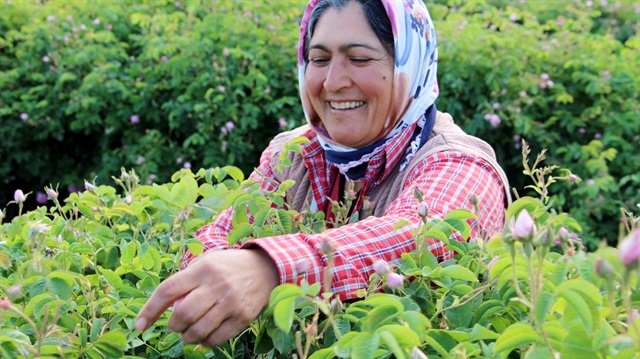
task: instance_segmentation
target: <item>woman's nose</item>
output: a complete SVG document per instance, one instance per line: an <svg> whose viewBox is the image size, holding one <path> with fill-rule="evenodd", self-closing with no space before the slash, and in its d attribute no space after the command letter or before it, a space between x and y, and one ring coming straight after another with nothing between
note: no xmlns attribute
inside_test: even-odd
<svg viewBox="0 0 640 359"><path fill-rule="evenodd" d="M342 61L337 61L335 60L330 62L326 75L324 83L324 88L329 92L336 92L341 89L350 87L352 83L350 76L347 69L345 65Z"/></svg>

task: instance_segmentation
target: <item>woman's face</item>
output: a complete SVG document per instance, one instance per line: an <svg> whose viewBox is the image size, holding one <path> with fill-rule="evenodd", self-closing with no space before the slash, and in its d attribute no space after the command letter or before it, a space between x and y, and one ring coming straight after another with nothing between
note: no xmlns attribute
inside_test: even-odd
<svg viewBox="0 0 640 359"><path fill-rule="evenodd" d="M351 3L341 10L329 7L319 18L309 45L309 62L305 74L306 87L311 104L332 139L342 145L354 148L361 148L371 143L383 134L391 103L393 78L393 60L387 53L371 28L360 5L355 3Z"/></svg>

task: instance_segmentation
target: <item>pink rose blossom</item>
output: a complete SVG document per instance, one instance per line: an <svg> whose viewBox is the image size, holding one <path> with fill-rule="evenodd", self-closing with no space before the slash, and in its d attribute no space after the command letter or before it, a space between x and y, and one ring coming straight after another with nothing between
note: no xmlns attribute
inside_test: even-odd
<svg viewBox="0 0 640 359"><path fill-rule="evenodd" d="M225 90L226 90L224 86L220 85L219 84L218 89L220 92L225 92Z"/></svg>
<svg viewBox="0 0 640 359"><path fill-rule="evenodd" d="M41 204L45 204L47 201L47 195L43 192L39 192L39 190L36 194L36 203Z"/></svg>
<svg viewBox="0 0 640 359"><path fill-rule="evenodd" d="M513 22L517 21L518 17L517 14L513 13L509 16L509 20Z"/></svg>
<svg viewBox="0 0 640 359"><path fill-rule="evenodd" d="M228 131L226 127L222 127L221 130L220 130L223 135L227 135L228 133Z"/></svg>
<svg viewBox="0 0 640 359"><path fill-rule="evenodd" d="M637 265L640 260L640 229L637 229L631 233L620 243L619 248L619 257L622 263L627 266L635 264Z"/></svg>
<svg viewBox="0 0 640 359"><path fill-rule="evenodd" d="M139 116L134 114L130 116L130 122L134 124L138 124L140 121Z"/></svg>
<svg viewBox="0 0 640 359"><path fill-rule="evenodd" d="M394 289L398 288L402 286L404 282L404 280L403 276L396 273L390 273L387 278L387 282L386 283L389 288Z"/></svg>
<svg viewBox="0 0 640 359"><path fill-rule="evenodd" d="M44 56L42 59L42 60L44 63L48 63L50 60L51 59L47 56Z"/></svg>
<svg viewBox="0 0 640 359"><path fill-rule="evenodd" d="M418 207L417 211L420 216L424 218L425 217L428 215L429 211L427 204L424 202L420 202L418 206Z"/></svg>
<svg viewBox="0 0 640 359"><path fill-rule="evenodd" d="M185 162L183 166L185 169L190 169L191 167L191 163L189 162Z"/></svg>
<svg viewBox="0 0 640 359"><path fill-rule="evenodd" d="M522 239L528 238L532 235L535 230L535 224L532 217L530 215L527 210L523 209L519 214L515 222L512 233L514 237Z"/></svg>
<svg viewBox="0 0 640 359"><path fill-rule="evenodd" d="M95 25L99 25L100 23L100 22L99 18L95 18L93 21L94 26Z"/></svg>
<svg viewBox="0 0 640 359"><path fill-rule="evenodd" d="M24 203L25 199L26 201L26 197L24 194L22 190L18 189L14 192L14 201L18 203Z"/></svg>
<svg viewBox="0 0 640 359"><path fill-rule="evenodd" d="M225 127L229 130L233 130L235 128L235 124L231 121L227 121L229 122L226 122Z"/></svg>
<svg viewBox="0 0 640 359"><path fill-rule="evenodd" d="M595 139L600 139L602 136L602 134L600 133L596 133L594 136Z"/></svg>
<svg viewBox="0 0 640 359"><path fill-rule="evenodd" d="M528 94L524 91L521 91L519 94L520 97L526 97L527 95Z"/></svg>
<svg viewBox="0 0 640 359"><path fill-rule="evenodd" d="M55 15L48 15L46 19L47 19L47 21L51 22L56 20L57 16Z"/></svg>
<svg viewBox="0 0 640 359"><path fill-rule="evenodd" d="M229 56L230 53L228 48L226 47L224 48L223 49L223 56Z"/></svg>
<svg viewBox="0 0 640 359"><path fill-rule="evenodd" d="M488 121L490 122L492 126L496 127L497 126L501 123L501 120L499 116L495 114L494 114L490 117L492 118Z"/></svg>
<svg viewBox="0 0 640 359"><path fill-rule="evenodd" d="M29 118L28 114L24 113L22 113L21 112L20 117L23 121L25 121Z"/></svg>
<svg viewBox="0 0 640 359"><path fill-rule="evenodd" d="M610 76L611 74L612 73L608 70L607 70L605 71L604 71L602 75L604 76L602 77L606 77L605 78Z"/></svg>
<svg viewBox="0 0 640 359"><path fill-rule="evenodd" d="M285 118L280 118L279 121L279 126L282 130L283 129L287 126L287 122L286 122Z"/></svg>
<svg viewBox="0 0 640 359"><path fill-rule="evenodd" d="M385 275L389 273L390 272L390 268L387 262L381 259L380 259L375 262L374 261L373 267L374 271L380 275Z"/></svg>
<svg viewBox="0 0 640 359"><path fill-rule="evenodd" d="M594 185L596 183L594 179L588 179L586 182L586 184L590 186L590 185Z"/></svg>
<svg viewBox="0 0 640 359"><path fill-rule="evenodd" d="M8 300L0 300L0 308L6 310L8 310L11 306L11 302Z"/></svg>
<svg viewBox="0 0 640 359"><path fill-rule="evenodd" d="M548 81L550 77L549 76L547 73L542 73L540 76L541 80L546 81L547 79Z"/></svg>

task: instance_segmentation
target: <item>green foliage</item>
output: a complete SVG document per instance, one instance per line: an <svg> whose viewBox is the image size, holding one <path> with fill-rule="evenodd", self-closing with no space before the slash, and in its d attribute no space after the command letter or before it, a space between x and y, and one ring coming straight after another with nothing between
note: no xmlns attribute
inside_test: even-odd
<svg viewBox="0 0 640 359"><path fill-rule="evenodd" d="M401 261L371 275L369 288L358 292L361 300L343 303L331 293L331 283L282 284L273 290L267 307L248 329L219 348L210 349L182 343L180 335L167 330L168 310L145 332L134 331L135 316L159 283L176 271L187 248L194 254L202 253L202 244L194 238L195 231L228 206L235 208L234 228L228 242L296 232L311 233L326 227L318 217L289 210L281 204L290 182L283 182L275 191L264 193L235 166L197 171L179 170L167 184L143 185L134 170L112 179L120 188L89 183L85 192L72 194L62 202L52 197L52 208L41 207L0 225L0 353L7 358L47 357L54 358L138 358L287 357L310 358L451 358L568 357L603 358L637 358L640 351L640 258L633 247L622 245L617 249L602 245L596 252L586 252L576 233L582 230L579 222L549 205L549 185L564 178L555 174L557 168L541 167L544 154L528 165L529 148L525 146L523 162L538 197L520 197L507 209L505 230L491 238L472 238L467 243L451 240L454 231L468 236L473 212L459 208L438 219L427 219L412 229L416 250L403 254ZM440 263L427 247L428 239L438 239L456 253L453 259ZM626 229L640 236L639 219L628 211ZM404 283L391 285L391 276L405 278ZM410 224L400 221L396 228Z"/></svg>

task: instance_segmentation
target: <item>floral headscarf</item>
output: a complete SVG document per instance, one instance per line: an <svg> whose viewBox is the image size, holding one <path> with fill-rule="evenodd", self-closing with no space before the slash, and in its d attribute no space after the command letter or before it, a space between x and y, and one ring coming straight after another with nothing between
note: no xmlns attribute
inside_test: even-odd
<svg viewBox="0 0 640 359"><path fill-rule="evenodd" d="M417 135L412 137L404 159L410 159L429 135L433 126L425 114L434 104L439 92L436 78L437 66L437 51L435 31L429 14L422 0L381 0L391 23L394 40L395 56L392 106L385 123L385 135L363 149L350 148L334 142L318 120L318 116L310 103L309 96L305 86L305 71L308 63L304 59L304 51L307 30L311 12L320 0L311 0L307 6L301 24L298 48L298 76L301 99L307 121L317 133L320 143L327 153L338 159L333 161L328 157L350 180L358 180L363 171L354 176L347 173L352 169L360 167L387 146L404 131L416 131L416 126L420 129L428 129L428 134L417 130Z"/></svg>

